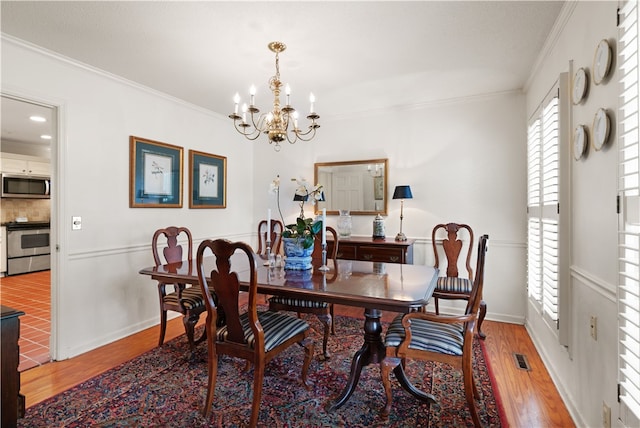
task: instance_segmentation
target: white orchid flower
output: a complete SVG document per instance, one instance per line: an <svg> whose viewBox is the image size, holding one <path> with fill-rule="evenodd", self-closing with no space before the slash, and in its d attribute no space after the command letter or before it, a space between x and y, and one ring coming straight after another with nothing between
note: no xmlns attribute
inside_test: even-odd
<svg viewBox="0 0 640 428"><path fill-rule="evenodd" d="M280 179L279 175L270 183L269 194L277 194L279 191L280 183Z"/></svg>

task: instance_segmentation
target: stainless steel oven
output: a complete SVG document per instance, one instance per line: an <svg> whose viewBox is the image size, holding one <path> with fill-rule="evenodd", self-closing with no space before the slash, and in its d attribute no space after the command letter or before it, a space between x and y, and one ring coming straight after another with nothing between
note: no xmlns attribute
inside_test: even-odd
<svg viewBox="0 0 640 428"><path fill-rule="evenodd" d="M50 269L50 224L47 222L11 222L6 224L7 236L6 234L7 248L7 275L12 275Z"/></svg>

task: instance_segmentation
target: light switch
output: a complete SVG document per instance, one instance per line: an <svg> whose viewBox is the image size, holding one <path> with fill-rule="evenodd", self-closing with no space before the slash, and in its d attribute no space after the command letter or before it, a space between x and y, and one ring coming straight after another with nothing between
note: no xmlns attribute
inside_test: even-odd
<svg viewBox="0 0 640 428"><path fill-rule="evenodd" d="M74 216L73 218L72 216L72 230L81 230L82 226L82 222L81 217L77 216L78 217Z"/></svg>

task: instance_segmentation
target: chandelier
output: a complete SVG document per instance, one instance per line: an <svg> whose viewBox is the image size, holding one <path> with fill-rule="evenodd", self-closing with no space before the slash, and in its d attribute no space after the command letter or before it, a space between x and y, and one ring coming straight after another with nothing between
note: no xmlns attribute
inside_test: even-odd
<svg viewBox="0 0 640 428"><path fill-rule="evenodd" d="M316 130L320 126L316 121L319 117L314 110L315 97L311 92L310 97L310 113L306 117L310 122L306 131L301 130L298 126L298 113L290 104L290 90L289 85L285 85L286 104L281 108L280 101L280 95L282 87L279 69L279 54L287 48L283 42L272 42L267 45L271 51L275 53L275 63L276 73L269 81L269 86L274 96L273 109L267 113L261 113L255 105L255 86L250 87L250 105L243 104L240 116L238 109L241 97L237 93L234 97L234 113L228 116L234 121L234 128L249 140L255 140L262 134L266 134L270 144L275 144L274 151L281 151L280 143L286 140L292 145L299 139L303 141L309 141L315 136ZM249 113L250 121L247 121L247 113Z"/></svg>

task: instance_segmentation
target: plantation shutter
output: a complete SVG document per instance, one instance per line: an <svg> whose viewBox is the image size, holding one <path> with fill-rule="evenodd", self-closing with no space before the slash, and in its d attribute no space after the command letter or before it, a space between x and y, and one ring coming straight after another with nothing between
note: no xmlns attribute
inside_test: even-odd
<svg viewBox="0 0 640 428"><path fill-rule="evenodd" d="M625 425L630 426L638 423L640 419L640 222L640 190L639 95L638 82L639 78L638 55L639 46L638 37L638 1L624 2L619 12L618 68L620 79L620 94L618 116L618 137L619 159L618 176L619 198L619 240L618 329L619 346L618 355L619 399L621 403L620 416Z"/></svg>
<svg viewBox="0 0 640 428"><path fill-rule="evenodd" d="M557 330L558 317L558 260L559 248L558 244L559 230L559 143L560 139L559 124L559 105L558 88L556 85L542 105L541 111L528 127L528 294L530 298L540 310L543 318Z"/></svg>
<svg viewBox="0 0 640 428"><path fill-rule="evenodd" d="M539 207L541 200L540 196L541 168L541 138L540 134L541 124L541 119L536 118L529 127L528 132L528 210L529 214L528 223L528 294L530 298L539 304L542 304L542 283L541 274L542 270L541 253L541 223L539 217Z"/></svg>

